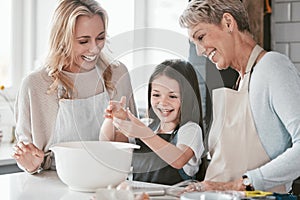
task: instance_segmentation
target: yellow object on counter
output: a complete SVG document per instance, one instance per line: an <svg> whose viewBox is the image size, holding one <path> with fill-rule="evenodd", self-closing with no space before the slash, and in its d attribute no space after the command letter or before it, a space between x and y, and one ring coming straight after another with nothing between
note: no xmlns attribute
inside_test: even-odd
<svg viewBox="0 0 300 200"><path fill-rule="evenodd" d="M257 190L253 191L245 191L245 196L248 197L257 197L264 196L273 195L273 194L272 192L268 192Z"/></svg>

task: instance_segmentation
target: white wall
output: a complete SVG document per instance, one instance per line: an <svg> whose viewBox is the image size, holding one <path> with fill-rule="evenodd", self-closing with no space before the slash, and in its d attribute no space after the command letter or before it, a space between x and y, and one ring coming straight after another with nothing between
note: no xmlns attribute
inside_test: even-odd
<svg viewBox="0 0 300 200"><path fill-rule="evenodd" d="M36 35L36 42L35 47L36 51L34 67L39 67L43 61L44 57L45 57L48 50L48 44L52 19L53 14L58 1L56 0L46 0L48 1L42 0L36 0L36 31L35 29Z"/></svg>

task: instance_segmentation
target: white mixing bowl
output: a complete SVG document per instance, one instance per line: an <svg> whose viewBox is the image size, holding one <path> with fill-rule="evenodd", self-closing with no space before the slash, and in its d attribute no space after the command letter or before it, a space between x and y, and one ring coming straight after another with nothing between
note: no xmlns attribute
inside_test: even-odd
<svg viewBox="0 0 300 200"><path fill-rule="evenodd" d="M99 188L103 188L109 186L116 186L117 185L126 179L130 171L133 151L134 148L139 148L138 145L127 143L103 141L81 141L77 142L70 142L55 144L49 149L54 152L57 173L62 182L69 186L70 190L89 192L94 192Z"/></svg>

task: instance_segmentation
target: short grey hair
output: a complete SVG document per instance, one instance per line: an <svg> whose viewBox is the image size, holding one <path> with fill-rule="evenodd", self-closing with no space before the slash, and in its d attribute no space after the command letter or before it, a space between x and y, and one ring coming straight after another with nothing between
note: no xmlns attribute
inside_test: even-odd
<svg viewBox="0 0 300 200"><path fill-rule="evenodd" d="M182 14L179 19L179 24L180 22L181 27L187 28L191 28L195 27L199 23L207 23L211 24L220 25L222 18L224 13L229 13L233 16L236 21L238 26L238 30L242 32L250 32L250 27L249 23L248 14L243 4L240 0L192 0Z"/></svg>

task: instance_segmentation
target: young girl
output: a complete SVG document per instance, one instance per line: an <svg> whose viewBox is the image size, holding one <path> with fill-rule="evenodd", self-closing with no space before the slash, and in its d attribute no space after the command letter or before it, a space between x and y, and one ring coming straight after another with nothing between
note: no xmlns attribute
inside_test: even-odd
<svg viewBox="0 0 300 200"><path fill-rule="evenodd" d="M158 65L149 80L148 95L148 114L154 121L147 127L139 120L127 109L127 114L120 108L125 105L125 97L119 102L111 102L106 111L106 119L102 127L100 136L100 140L126 141L131 138L135 138L136 144L141 145L140 149L134 151L133 162L133 180L165 184L174 184L187 179L194 179L201 163L201 156L204 151L202 132L202 114L200 94L196 74L191 64L185 61L179 60L167 60ZM116 131L114 129L115 125Z"/></svg>

